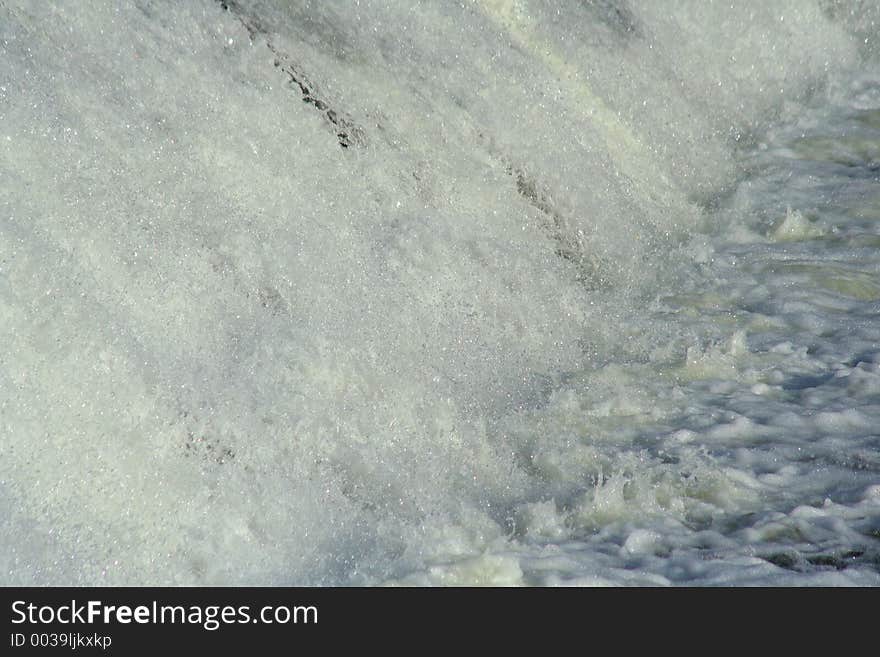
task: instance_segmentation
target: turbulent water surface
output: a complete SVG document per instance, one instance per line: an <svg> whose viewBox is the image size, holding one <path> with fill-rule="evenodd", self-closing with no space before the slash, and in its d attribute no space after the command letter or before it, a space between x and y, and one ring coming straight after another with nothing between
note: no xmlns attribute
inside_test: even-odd
<svg viewBox="0 0 880 657"><path fill-rule="evenodd" d="M601 0L337 1L279 0L132 0L105 2L0 0L0 584L497 584L735 584L880 585L880 3L870 0L744 2Z"/></svg>

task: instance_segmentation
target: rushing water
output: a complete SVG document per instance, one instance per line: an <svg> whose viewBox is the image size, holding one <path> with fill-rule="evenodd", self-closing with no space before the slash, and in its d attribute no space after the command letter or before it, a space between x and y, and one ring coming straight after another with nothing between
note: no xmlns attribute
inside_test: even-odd
<svg viewBox="0 0 880 657"><path fill-rule="evenodd" d="M432 2L147 1L91 3L0 0L0 502L2 584L880 584L880 7L877 2L664 3L611 0Z"/></svg>

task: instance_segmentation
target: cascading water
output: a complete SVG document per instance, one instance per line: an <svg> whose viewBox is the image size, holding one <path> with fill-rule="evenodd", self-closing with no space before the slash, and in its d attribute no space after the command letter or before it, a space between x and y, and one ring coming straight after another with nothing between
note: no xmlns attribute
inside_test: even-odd
<svg viewBox="0 0 880 657"><path fill-rule="evenodd" d="M423 1L139 0L89 3L0 0L0 580L7 584L673 584L677 583L880 584L880 3L790 0L761 3L507 0Z"/></svg>

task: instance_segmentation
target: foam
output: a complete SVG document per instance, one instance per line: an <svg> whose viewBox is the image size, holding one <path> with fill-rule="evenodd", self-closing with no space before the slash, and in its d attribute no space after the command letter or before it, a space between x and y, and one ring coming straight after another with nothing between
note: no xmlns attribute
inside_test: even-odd
<svg viewBox="0 0 880 657"><path fill-rule="evenodd" d="M5 582L66 584L671 583L704 576L717 583L729 575L662 560L699 527L761 507L754 474L737 472L704 446L719 441L750 442L760 422L707 412L707 397L737 396L737 382L784 386L794 368L819 366L808 355L775 354L783 381L774 382L749 329L713 310L728 294L688 292L690 320L663 325L664 294L691 274L706 282L723 267L707 209L744 169L735 150L818 99L838 98L845 81L875 55L873 2L850 14L801 0L738 8L696 1L676 5L492 0L458 5L442 2L284 3L246 0L234 2L32 3L12 0L0 8L0 285L3 537ZM863 366L814 400L823 409L814 429L866 438L871 408L850 416L834 406L849 385L869 403L877 373ZM794 331L829 331L836 324L810 297L765 314ZM872 283L855 272L819 287L851 304L874 302ZM730 548L729 567L746 579L768 574ZM739 221L741 235L767 236L766 228Z"/></svg>

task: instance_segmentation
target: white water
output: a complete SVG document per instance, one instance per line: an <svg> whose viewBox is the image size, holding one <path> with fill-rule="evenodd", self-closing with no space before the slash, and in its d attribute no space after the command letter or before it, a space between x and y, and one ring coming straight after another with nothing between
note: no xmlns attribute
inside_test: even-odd
<svg viewBox="0 0 880 657"><path fill-rule="evenodd" d="M878 2L667 3L614 0L431 2L136 1L116 3L0 1L0 582L7 584L880 584L880 28Z"/></svg>

